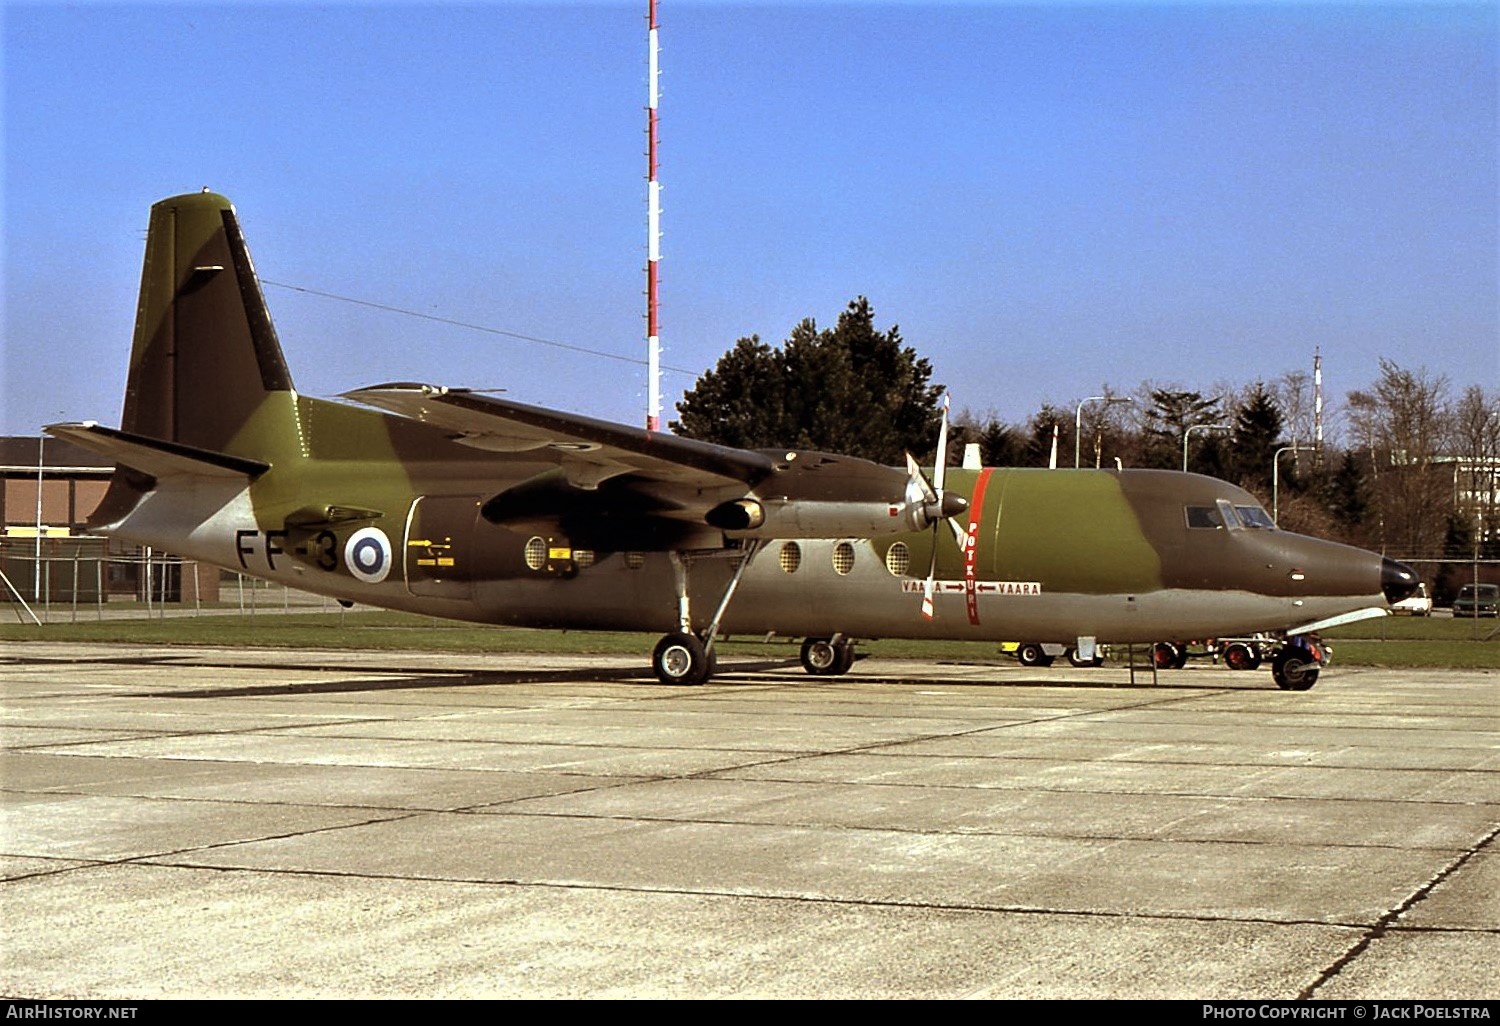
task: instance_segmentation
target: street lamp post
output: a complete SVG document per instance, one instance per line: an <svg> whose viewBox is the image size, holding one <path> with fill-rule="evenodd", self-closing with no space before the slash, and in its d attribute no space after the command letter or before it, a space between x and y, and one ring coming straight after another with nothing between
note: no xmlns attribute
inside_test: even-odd
<svg viewBox="0 0 1500 1026"><path fill-rule="evenodd" d="M1084 405L1091 402L1103 402L1108 405L1135 401L1132 397L1106 396L1089 396L1078 403L1075 413L1075 469L1079 468L1081 463L1081 412Z"/></svg>
<svg viewBox="0 0 1500 1026"><path fill-rule="evenodd" d="M38 453L36 495L36 527L34 565L34 589L33 600L40 603L42 578L42 537L45 435L39 434L38 441Z"/></svg>
<svg viewBox="0 0 1500 1026"><path fill-rule="evenodd" d="M1279 459L1282 453L1288 452L1315 451L1315 447L1309 446L1292 445L1278 448L1273 457L1273 522L1279 526Z"/></svg>
<svg viewBox="0 0 1500 1026"><path fill-rule="evenodd" d="M1213 424L1195 424L1186 428L1183 438L1183 460L1182 467L1184 473L1188 471L1188 438L1194 430L1205 431L1225 432L1229 430L1229 425L1224 423L1215 423Z"/></svg>

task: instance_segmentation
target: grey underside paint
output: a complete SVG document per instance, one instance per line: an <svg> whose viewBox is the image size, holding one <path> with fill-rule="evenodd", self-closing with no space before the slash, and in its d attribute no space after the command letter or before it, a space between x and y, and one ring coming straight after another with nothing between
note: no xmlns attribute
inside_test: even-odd
<svg viewBox="0 0 1500 1026"><path fill-rule="evenodd" d="M935 595L936 616L929 622L921 617L918 581L890 576L866 547L850 575L836 575L826 554L833 543L804 543L805 562L795 575L783 574L772 559L759 560L747 573L722 622L721 632L730 634L808 636L842 634L863 638L891 637L997 641L1025 639L1070 643L1082 635L1114 642L1199 638L1281 629L1361 605L1380 605L1381 596L1310 596L1299 600L1243 592L1164 589L1144 594L977 594L977 623L971 621L967 594L953 590ZM481 618L490 622L543 627L668 631L676 619L671 572L665 557L649 557L640 569L629 569L617 555L564 580L495 582L478 585L475 596ZM700 630L711 620L731 570L725 560L700 561L690 570L693 620Z"/></svg>

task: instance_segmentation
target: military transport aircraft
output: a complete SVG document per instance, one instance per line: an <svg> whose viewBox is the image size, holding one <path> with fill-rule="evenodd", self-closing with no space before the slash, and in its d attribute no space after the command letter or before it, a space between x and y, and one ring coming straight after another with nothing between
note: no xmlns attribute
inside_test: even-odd
<svg viewBox="0 0 1500 1026"><path fill-rule="evenodd" d="M1277 631L1292 637L1273 662L1277 684L1297 691L1313 685L1320 665L1296 636L1332 623L1381 614L1417 587L1410 569L1374 553L1278 530L1252 495L1223 481L1175 472L991 468L947 473L941 453L930 481L909 457L906 469L811 450L739 450L452 388L403 382L360 388L332 402L296 393L232 204L207 191L163 200L152 207L121 429L90 422L52 425L47 431L110 457L118 467L90 526L100 532L338 599L470 621L549 628L665 631L652 662L663 683L700 684L714 672L714 639L726 634L803 637L802 662L815 675L848 671L856 640L889 637L1034 641L1068 645L1087 660L1098 645Z"/></svg>

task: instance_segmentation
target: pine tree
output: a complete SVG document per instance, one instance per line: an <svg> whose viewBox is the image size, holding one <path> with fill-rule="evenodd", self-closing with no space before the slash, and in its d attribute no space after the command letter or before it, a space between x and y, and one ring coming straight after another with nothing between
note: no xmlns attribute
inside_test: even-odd
<svg viewBox="0 0 1500 1026"><path fill-rule="evenodd" d="M1220 397L1206 398L1199 392L1158 387L1150 391L1151 406L1145 410L1143 465L1165 469L1180 467L1185 434L1190 427L1221 422ZM1195 452L1189 466L1201 471L1206 469ZM1193 441L1195 445L1206 441L1207 432L1200 432Z"/></svg>
<svg viewBox="0 0 1500 1026"><path fill-rule="evenodd" d="M796 325L781 348L770 348L757 337L743 338L676 405L681 418L670 427L679 434L736 447L758 448L791 446L854 455L891 465L903 463L905 451L929 456L935 447L940 420L941 386L930 386L931 365L903 342L898 327L877 331L869 301L862 296L851 302L832 329L819 329L811 318Z"/></svg>
<svg viewBox="0 0 1500 1026"><path fill-rule="evenodd" d="M1355 541L1362 539L1364 522L1370 507L1369 489L1363 467L1353 451L1345 451L1338 468L1329 484L1327 504L1330 512L1346 540Z"/></svg>
<svg viewBox="0 0 1500 1026"><path fill-rule="evenodd" d="M1247 487L1270 493L1273 476L1272 460L1282 443L1283 416L1276 401L1262 382L1255 382L1235 417L1233 436L1228 447L1226 467L1231 479Z"/></svg>

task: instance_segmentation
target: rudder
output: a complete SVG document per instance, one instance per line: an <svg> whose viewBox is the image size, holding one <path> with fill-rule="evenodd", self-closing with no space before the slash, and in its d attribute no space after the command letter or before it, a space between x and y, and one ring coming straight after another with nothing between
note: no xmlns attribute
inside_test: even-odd
<svg viewBox="0 0 1500 1026"><path fill-rule="evenodd" d="M292 382L232 204L224 197L207 191L164 199L152 206L122 422L124 431L213 451L234 452L236 439L272 392L293 392Z"/></svg>

